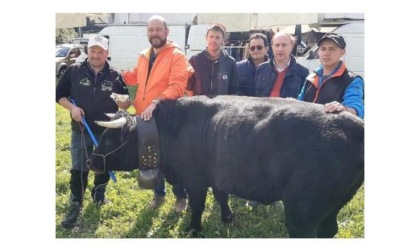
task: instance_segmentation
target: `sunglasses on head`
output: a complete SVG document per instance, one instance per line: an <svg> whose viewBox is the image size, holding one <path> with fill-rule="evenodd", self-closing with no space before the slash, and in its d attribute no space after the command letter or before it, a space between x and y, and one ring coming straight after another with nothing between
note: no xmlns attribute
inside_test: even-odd
<svg viewBox="0 0 420 252"><path fill-rule="evenodd" d="M262 50L263 48L263 46L259 45L257 46L251 46L250 49L251 51L258 50Z"/></svg>

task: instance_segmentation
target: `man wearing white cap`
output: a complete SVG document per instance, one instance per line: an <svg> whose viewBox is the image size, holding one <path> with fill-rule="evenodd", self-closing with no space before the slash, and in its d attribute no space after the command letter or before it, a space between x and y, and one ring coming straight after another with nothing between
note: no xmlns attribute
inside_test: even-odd
<svg viewBox="0 0 420 252"><path fill-rule="evenodd" d="M128 90L120 75L117 71L110 67L106 60L108 55L108 41L105 37L99 36L93 36L89 39L88 46L88 54L86 60L80 63L74 63L65 71L56 88L56 102L65 108L69 110L72 118L71 125L72 131L70 148L72 161L70 184L70 189L71 193L69 210L61 223L62 228L73 228L80 213L84 197L84 193L88 183L88 170L86 166L86 157L92 153L93 147L93 142L89 135L82 122L82 117L84 117L92 132L96 139L100 139L99 138L104 129L93 122L98 121L107 120L105 113L115 113L120 108L125 109L129 107L130 101L116 103L110 96L113 93L128 95ZM101 204L106 203L105 194L106 185L110 178L109 173L95 174L94 182L94 186L91 192L92 200L96 203Z"/></svg>

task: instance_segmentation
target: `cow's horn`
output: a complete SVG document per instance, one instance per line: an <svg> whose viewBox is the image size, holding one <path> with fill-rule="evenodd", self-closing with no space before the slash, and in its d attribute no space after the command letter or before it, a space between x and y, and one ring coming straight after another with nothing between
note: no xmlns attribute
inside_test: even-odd
<svg viewBox="0 0 420 252"><path fill-rule="evenodd" d="M112 119L113 118L114 118L116 114L114 113L105 113L106 116Z"/></svg>
<svg viewBox="0 0 420 252"><path fill-rule="evenodd" d="M95 123L103 127L110 128L120 128L124 125L126 124L126 118L123 117L119 118L119 119L107 122L105 121L95 121Z"/></svg>

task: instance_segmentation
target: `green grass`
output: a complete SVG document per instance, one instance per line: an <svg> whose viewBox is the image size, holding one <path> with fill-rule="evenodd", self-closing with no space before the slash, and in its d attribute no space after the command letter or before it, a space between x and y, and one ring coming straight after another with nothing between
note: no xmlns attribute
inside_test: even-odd
<svg viewBox="0 0 420 252"><path fill-rule="evenodd" d="M166 203L156 211L147 210L147 203L153 199L153 190L139 190L136 179L136 172L116 172L118 182L110 182L108 186L106 196L112 203L100 207L92 203L89 193L93 182L93 175L89 173L89 185L86 192L86 197L82 213L74 229L66 230L59 226L67 210L69 198L69 184L71 163L70 156L70 119L69 112L60 106L56 104L56 238L187 238L192 236L185 231L190 221L191 214L187 212L181 215L177 215L174 210L175 197L167 184L167 192ZM234 196L230 196L230 206L235 215L234 221L230 224L224 224L221 220L219 206L209 190L205 209L202 220L204 237L213 238L284 238L288 237L285 221L284 213L281 206L266 206L262 205L253 210L246 207L246 201ZM338 218L339 231L336 238L364 238L364 187L362 186L354 197L340 212Z"/></svg>

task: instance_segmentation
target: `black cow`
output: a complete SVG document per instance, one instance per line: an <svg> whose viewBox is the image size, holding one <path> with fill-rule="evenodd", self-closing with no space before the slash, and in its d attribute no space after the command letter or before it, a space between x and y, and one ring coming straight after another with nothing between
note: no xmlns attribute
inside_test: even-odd
<svg viewBox="0 0 420 252"><path fill-rule="evenodd" d="M208 187L212 187L216 199L220 205L222 220L229 223L232 219L232 213L228 205L228 194L233 194L243 198L268 204L282 199L284 205L286 224L290 237L333 237L337 232L337 213L352 198L364 181L364 124L362 120L347 112L335 114L325 113L322 105L281 98L260 98L225 96L212 97L198 96L160 103L154 113L160 139L160 167L170 184L180 180L186 187L192 212L190 227L193 231L201 231L201 219ZM100 142L89 162L90 169L97 171L120 170L132 170L139 167L135 122L130 115L119 112L115 118L124 117L127 122L121 129L107 129L103 134Z"/></svg>

